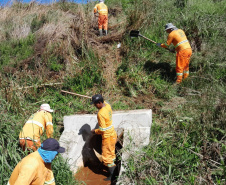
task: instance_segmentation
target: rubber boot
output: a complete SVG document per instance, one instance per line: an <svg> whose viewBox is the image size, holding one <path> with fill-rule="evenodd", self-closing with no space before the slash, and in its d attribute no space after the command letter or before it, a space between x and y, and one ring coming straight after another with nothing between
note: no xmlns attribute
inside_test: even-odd
<svg viewBox="0 0 226 185"><path fill-rule="evenodd" d="M106 178L105 177L104 181L111 181L112 176L113 176L114 171L116 167L117 166L112 166L114 167L108 167L110 175Z"/></svg>
<svg viewBox="0 0 226 185"><path fill-rule="evenodd" d="M107 35L107 30L103 30L105 31L105 35Z"/></svg>
<svg viewBox="0 0 226 185"><path fill-rule="evenodd" d="M99 30L99 36L103 36L103 31L101 30Z"/></svg>

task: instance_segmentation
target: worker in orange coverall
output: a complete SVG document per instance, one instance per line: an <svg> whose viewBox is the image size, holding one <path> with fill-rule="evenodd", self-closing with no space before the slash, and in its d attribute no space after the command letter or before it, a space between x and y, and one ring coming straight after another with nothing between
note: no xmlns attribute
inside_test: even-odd
<svg viewBox="0 0 226 185"><path fill-rule="evenodd" d="M167 44L159 43L155 44L160 47L167 48L172 42L177 52L176 57L176 70L177 78L176 83L180 83L182 82L182 78L186 79L189 75L189 64L190 58L192 54L192 50L189 42L183 30L179 29L171 23L169 23L165 25L165 30L168 34L169 33L167 41Z"/></svg>
<svg viewBox="0 0 226 185"><path fill-rule="evenodd" d="M46 184L51 185L55 185L55 180L52 173L50 173L51 165L52 162L58 153L64 153L65 149L59 145L58 141L52 138L49 138L42 143L40 148L36 151L30 154L21 160L17 165L13 171L7 185L42 185Z"/></svg>
<svg viewBox="0 0 226 185"><path fill-rule="evenodd" d="M91 132L95 134L101 134L102 136L102 156L104 165L108 167L110 174L106 179L103 180L107 181L111 180L111 178L116 167L115 163L114 162L116 158L115 151L115 147L117 140L117 135L113 125L112 124L112 110L110 105L104 101L103 97L99 94L95 94L97 95L92 96L92 100L91 104L95 104L93 105L98 109L99 109L97 116L99 128L97 129L93 129Z"/></svg>
<svg viewBox="0 0 226 185"><path fill-rule="evenodd" d="M99 35L102 36L103 34L102 29L104 29L105 35L107 35L108 25L108 7L104 4L104 0L99 0L99 3L95 5L94 10L94 14L98 14L97 13L99 14L98 21Z"/></svg>
<svg viewBox="0 0 226 185"><path fill-rule="evenodd" d="M43 104L40 106L40 110L30 116L29 120L27 121L23 127L23 128L19 135L19 139L21 148L25 151L26 148L28 148L28 150L32 150L35 151L40 147L41 143L40 138L44 131L45 130L46 130L46 134L48 138L52 137L54 130L53 132L52 115L49 113L53 112L52 108L51 110L49 104Z"/></svg>

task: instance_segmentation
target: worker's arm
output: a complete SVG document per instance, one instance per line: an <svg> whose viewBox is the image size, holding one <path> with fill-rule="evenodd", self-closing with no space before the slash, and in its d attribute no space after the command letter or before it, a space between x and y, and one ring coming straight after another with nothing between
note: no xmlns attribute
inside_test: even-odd
<svg viewBox="0 0 226 185"><path fill-rule="evenodd" d="M161 47L166 48L168 48L171 43L172 43L173 37L170 33L168 36L167 43L165 44L163 43L162 42Z"/></svg>
<svg viewBox="0 0 226 185"><path fill-rule="evenodd" d="M98 13L98 10L97 5L95 5L94 10L94 14Z"/></svg>
<svg viewBox="0 0 226 185"><path fill-rule="evenodd" d="M45 164L47 169L48 169L48 171L45 181L44 185L46 184L51 185L55 185L55 181L53 172L51 167L51 163L47 163Z"/></svg>
<svg viewBox="0 0 226 185"><path fill-rule="evenodd" d="M37 170L35 166L37 165L26 164L28 165L25 165L21 166L21 168L17 179L14 185L30 185L32 181L35 177L36 172Z"/></svg>
<svg viewBox="0 0 226 185"><path fill-rule="evenodd" d="M46 129L46 134L48 138L54 137L53 136L53 134L54 130L53 130L52 115L51 114L46 112L45 115Z"/></svg>
<svg viewBox="0 0 226 185"><path fill-rule="evenodd" d="M98 134L102 134L105 132L100 129L102 128L106 128L106 125L104 117L101 115L99 113L97 117L98 119L99 128L97 129L95 129L95 133Z"/></svg>

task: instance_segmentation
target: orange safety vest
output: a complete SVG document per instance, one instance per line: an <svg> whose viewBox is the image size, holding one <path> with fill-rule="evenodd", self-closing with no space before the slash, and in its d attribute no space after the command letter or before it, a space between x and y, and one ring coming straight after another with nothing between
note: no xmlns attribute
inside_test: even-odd
<svg viewBox="0 0 226 185"><path fill-rule="evenodd" d="M44 184L55 185L55 180L52 171L51 167L51 163L45 163L38 152L39 151L37 151L30 154L21 160L17 165L13 171L9 180L8 185L34 185L42 185Z"/></svg>
<svg viewBox="0 0 226 185"><path fill-rule="evenodd" d="M177 52L182 50L191 48L189 41L188 41L186 36L183 30L179 29L175 30L174 30L168 35L167 44L162 44L161 46L165 48L171 44L172 42L173 44L174 45Z"/></svg>
<svg viewBox="0 0 226 185"><path fill-rule="evenodd" d="M99 13L100 17L102 15L108 15L108 7L102 2L97 4L96 4L94 8L94 13Z"/></svg>
<svg viewBox="0 0 226 185"><path fill-rule="evenodd" d="M102 139L110 137L114 135L115 133L114 126L112 124L112 111L111 107L108 103L104 102L105 103L105 107L102 107L99 111L97 115L98 122L99 128L94 130L96 134L100 134L102 135Z"/></svg>
<svg viewBox="0 0 226 185"><path fill-rule="evenodd" d="M34 141L38 141L40 140L40 136L43 134L44 130L46 130L46 134L48 138L52 137L53 133L52 115L48 112L42 110L37 112L36 113L31 115L29 119L25 124L23 127L22 131L20 132L19 137L21 139L29 139Z"/></svg>

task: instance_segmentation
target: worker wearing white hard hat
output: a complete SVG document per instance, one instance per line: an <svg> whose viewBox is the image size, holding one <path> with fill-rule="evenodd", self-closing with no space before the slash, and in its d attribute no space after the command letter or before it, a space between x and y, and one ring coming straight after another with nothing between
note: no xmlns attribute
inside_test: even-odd
<svg viewBox="0 0 226 185"><path fill-rule="evenodd" d="M54 111L50 108L50 105L48 104L43 104L40 106L40 110L30 116L30 117L23 127L23 128L20 133L19 136L20 145L24 151L26 149L35 151L40 147L41 143L40 137L42 136L45 130L46 132L47 138L53 137L52 136L54 131L53 130L52 115L50 114Z"/></svg>
<svg viewBox="0 0 226 185"><path fill-rule="evenodd" d="M173 44L177 53L176 56L176 72L177 78L176 82L177 84L182 82L182 79L186 79L189 75L189 64L192 53L191 45L190 44L183 30L179 29L171 23L167 23L165 26L165 31L169 34L168 37L167 42L166 44L162 43L157 43L156 45L160 47L167 48L168 48L171 43Z"/></svg>

